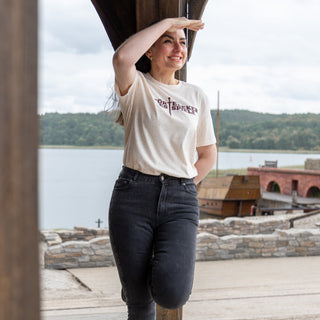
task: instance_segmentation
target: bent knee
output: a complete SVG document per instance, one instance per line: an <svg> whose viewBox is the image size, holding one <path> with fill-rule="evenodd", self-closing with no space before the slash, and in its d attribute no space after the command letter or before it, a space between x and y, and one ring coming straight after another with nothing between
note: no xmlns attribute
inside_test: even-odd
<svg viewBox="0 0 320 320"><path fill-rule="evenodd" d="M166 309L177 309L184 305L188 300L190 295L190 290L183 290L183 288L166 288L166 290L161 290L161 292L153 293L153 298L156 303L160 306Z"/></svg>

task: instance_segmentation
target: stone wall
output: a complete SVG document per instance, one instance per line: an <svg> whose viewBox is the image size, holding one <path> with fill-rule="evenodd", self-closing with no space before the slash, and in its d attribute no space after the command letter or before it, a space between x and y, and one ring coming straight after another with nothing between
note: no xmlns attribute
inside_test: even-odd
<svg viewBox="0 0 320 320"><path fill-rule="evenodd" d="M221 237L208 233L202 233L197 236L197 244L196 259L199 261L214 260L237 259L251 258L274 257L309 256L320 255L320 230L314 229L291 229L289 230L276 230L273 234L261 235L240 235L242 236L230 235Z"/></svg>
<svg viewBox="0 0 320 320"><path fill-rule="evenodd" d="M114 258L111 249L109 237L100 237L87 241L71 241L63 242L57 245L49 246L45 252L44 261L45 268L52 269L83 268L92 267L105 267L114 265Z"/></svg>
<svg viewBox="0 0 320 320"><path fill-rule="evenodd" d="M198 233L207 232L215 235L219 237L229 235L239 235L262 234L269 234L273 232L278 229L289 229L290 225L288 219L282 218L264 218L262 217L258 219L244 218L227 218L223 220L210 219L206 220L200 220L199 224Z"/></svg>
<svg viewBox="0 0 320 320"><path fill-rule="evenodd" d="M39 234L42 241L47 246L44 250L44 267L50 269L62 269L88 267L100 267L111 266L115 265L110 243L109 234L108 229L75 227L74 230L43 231Z"/></svg>
<svg viewBox="0 0 320 320"><path fill-rule="evenodd" d="M77 227L72 230L68 230L42 231L40 233L41 240L45 242L49 245L53 245L68 241L88 241L96 238L97 237L109 236L108 229L104 228L93 228Z"/></svg>
<svg viewBox="0 0 320 320"><path fill-rule="evenodd" d="M197 242L196 257L198 261L209 260L215 260L272 257L320 255L320 229L289 229L289 221L285 217L270 217L249 218L228 218L223 220L209 219L200 221ZM41 232L41 238L46 245L44 256L44 264L47 269L59 269L89 267L102 267L115 265L107 229L76 228L72 231L47 231Z"/></svg>

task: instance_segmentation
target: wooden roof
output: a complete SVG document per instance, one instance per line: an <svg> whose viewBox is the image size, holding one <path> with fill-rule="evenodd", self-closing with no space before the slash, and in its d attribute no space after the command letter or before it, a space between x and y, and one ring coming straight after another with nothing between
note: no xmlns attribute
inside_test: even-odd
<svg viewBox="0 0 320 320"><path fill-rule="evenodd" d="M92 2L97 11L111 42L114 49L115 49L124 41L133 34L142 29L148 26L154 22L166 18L181 16L185 16L191 19L200 19L208 0L159 0L155 1L149 0L92 0ZM190 58L195 38L195 32L189 31L188 29L188 59Z"/></svg>

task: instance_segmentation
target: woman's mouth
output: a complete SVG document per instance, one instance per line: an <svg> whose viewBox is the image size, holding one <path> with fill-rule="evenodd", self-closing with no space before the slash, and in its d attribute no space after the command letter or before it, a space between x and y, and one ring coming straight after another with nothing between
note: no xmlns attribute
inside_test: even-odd
<svg viewBox="0 0 320 320"><path fill-rule="evenodd" d="M169 59L176 61L178 61L182 60L182 57L176 56L169 56Z"/></svg>

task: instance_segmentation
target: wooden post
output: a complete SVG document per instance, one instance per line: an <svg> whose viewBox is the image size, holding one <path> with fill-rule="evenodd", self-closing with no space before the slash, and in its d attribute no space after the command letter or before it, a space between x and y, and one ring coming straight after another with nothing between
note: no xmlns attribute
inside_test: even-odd
<svg viewBox="0 0 320 320"><path fill-rule="evenodd" d="M187 7L186 0L178 0L169 2L166 0L159 0L159 18L161 19L169 17L186 16L186 11ZM168 310L161 307L157 305L156 318L158 320L182 320L182 312L183 308L181 307L175 310ZM186 64L182 69L177 71L175 75L177 79L181 80L186 81L187 75L187 68Z"/></svg>
<svg viewBox="0 0 320 320"><path fill-rule="evenodd" d="M37 150L38 146L37 87L37 0L8 0L0 2L0 143L0 285L0 319L7 320L40 320L39 308L38 235L37 210Z"/></svg>
<svg viewBox="0 0 320 320"><path fill-rule="evenodd" d="M183 309L182 307L178 309L174 310L171 310L165 309L157 305L156 308L156 319L159 320L182 320L182 313Z"/></svg>
<svg viewBox="0 0 320 320"><path fill-rule="evenodd" d="M219 163L218 165L219 157L219 133L220 113L220 94L218 89L217 96L217 114L216 131L216 142L217 152L216 169L216 179L219 175Z"/></svg>

